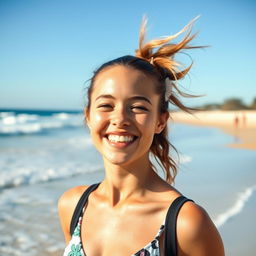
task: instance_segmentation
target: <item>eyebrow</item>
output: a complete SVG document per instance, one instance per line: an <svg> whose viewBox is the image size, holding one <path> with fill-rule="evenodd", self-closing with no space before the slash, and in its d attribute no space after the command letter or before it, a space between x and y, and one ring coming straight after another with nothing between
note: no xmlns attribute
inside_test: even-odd
<svg viewBox="0 0 256 256"><path fill-rule="evenodd" d="M137 100L142 100L147 102L152 105L151 101L147 98L143 96L135 95L137 96L133 96L128 99ZM115 99L116 98L109 94L103 94L99 96L94 100L96 101L101 98Z"/></svg>

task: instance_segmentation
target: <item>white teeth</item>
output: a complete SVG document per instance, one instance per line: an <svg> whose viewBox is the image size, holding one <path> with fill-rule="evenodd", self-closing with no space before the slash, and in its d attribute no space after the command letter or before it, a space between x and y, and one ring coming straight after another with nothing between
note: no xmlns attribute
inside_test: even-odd
<svg viewBox="0 0 256 256"><path fill-rule="evenodd" d="M129 142L133 140L134 138L134 136L124 136L112 135L108 135L108 139L113 142Z"/></svg>

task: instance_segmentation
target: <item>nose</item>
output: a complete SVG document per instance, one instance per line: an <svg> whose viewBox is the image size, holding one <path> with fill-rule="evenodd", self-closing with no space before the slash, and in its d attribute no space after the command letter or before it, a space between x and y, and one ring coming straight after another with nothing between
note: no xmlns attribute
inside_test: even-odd
<svg viewBox="0 0 256 256"><path fill-rule="evenodd" d="M113 111L113 114L111 118L111 124L116 126L119 127L129 126L130 124L130 119L128 111L124 108L120 108Z"/></svg>

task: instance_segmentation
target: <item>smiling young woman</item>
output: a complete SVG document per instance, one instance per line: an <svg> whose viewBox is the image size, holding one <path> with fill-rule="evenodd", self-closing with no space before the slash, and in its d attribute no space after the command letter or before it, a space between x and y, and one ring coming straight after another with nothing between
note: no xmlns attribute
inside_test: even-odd
<svg viewBox="0 0 256 256"><path fill-rule="evenodd" d="M221 238L217 230L206 211L192 200L185 197L172 184L177 173L177 167L169 152L170 146L174 148L167 139L168 103L174 104L188 113L191 109L182 104L177 95L192 96L180 91L176 82L187 74L191 66L181 71L177 69L178 65L173 56L182 49L197 48L188 44L195 37L191 34L192 22L177 34L169 37L144 43L145 21L141 27L140 44L135 56L124 56L110 61L104 64L95 72L88 90L88 105L84 108L85 119L88 126L95 146L103 158L105 170L105 177L102 182L88 186L79 186L66 191L59 200L58 204L60 219L67 245L63 256L115 256L147 255L210 256L224 256L224 250ZM151 153L161 164L165 173L165 180L159 176L156 169L150 160ZM189 31L182 41L176 44L168 44L169 41L175 38L185 31Z"/></svg>

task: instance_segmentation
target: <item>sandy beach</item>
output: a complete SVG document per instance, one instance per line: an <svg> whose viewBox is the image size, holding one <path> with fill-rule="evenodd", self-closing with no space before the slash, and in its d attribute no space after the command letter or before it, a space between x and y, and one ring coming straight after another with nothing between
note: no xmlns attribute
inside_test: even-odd
<svg viewBox="0 0 256 256"><path fill-rule="evenodd" d="M239 148L252 150L256 150L256 110L225 111L217 110L219 111L196 111L192 115L182 112L172 112L171 115L173 122L193 125L214 127L222 129L226 133L230 134L234 136L234 143L228 144L227 146L235 148Z"/></svg>

